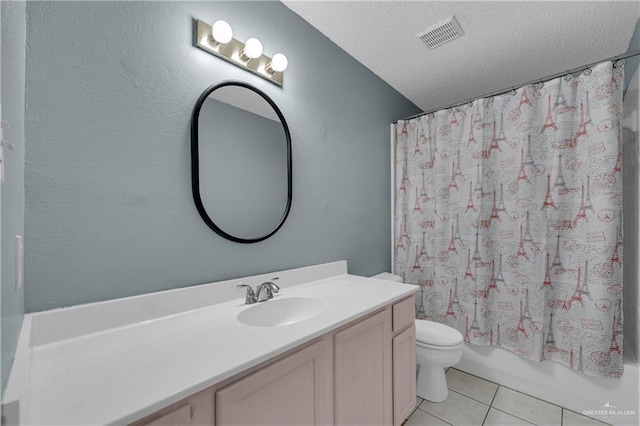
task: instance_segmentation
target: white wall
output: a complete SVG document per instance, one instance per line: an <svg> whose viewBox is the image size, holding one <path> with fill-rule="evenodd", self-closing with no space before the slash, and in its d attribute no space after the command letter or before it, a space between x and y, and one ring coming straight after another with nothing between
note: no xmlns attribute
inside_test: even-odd
<svg viewBox="0 0 640 426"><path fill-rule="evenodd" d="M2 119L9 123L9 127L3 130L3 138L15 145L14 149L4 151L5 181L2 185L1 250L1 335L1 373L0 386L4 392L23 318L24 306L24 286L16 290L15 283L16 272L15 259L15 235L24 235L24 216L25 194L24 190L25 116L25 49L26 37L25 2L2 1L1 6L1 87Z"/></svg>

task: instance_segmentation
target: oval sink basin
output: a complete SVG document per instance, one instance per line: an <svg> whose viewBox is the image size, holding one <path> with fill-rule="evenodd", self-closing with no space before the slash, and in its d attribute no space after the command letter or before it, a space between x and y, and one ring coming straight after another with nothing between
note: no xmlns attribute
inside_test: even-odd
<svg viewBox="0 0 640 426"><path fill-rule="evenodd" d="M274 299L256 304L238 314L238 320L247 325L261 327L273 327L284 326L296 323L310 319L322 313L325 309L326 302L318 299L303 297L291 297L293 298Z"/></svg>

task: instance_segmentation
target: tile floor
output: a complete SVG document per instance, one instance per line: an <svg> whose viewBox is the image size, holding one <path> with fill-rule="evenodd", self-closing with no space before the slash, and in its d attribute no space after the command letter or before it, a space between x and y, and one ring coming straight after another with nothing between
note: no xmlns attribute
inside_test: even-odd
<svg viewBox="0 0 640 426"><path fill-rule="evenodd" d="M558 426L603 426L603 423L561 407L510 389L450 367L446 373L449 392L447 400L441 403L434 403L417 398L417 407L403 426L443 426L450 425L473 426L508 426L531 425Z"/></svg>

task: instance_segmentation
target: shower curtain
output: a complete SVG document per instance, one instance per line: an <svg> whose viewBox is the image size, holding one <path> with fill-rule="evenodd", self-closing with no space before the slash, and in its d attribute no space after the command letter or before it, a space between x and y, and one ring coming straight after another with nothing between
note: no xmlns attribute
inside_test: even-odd
<svg viewBox="0 0 640 426"><path fill-rule="evenodd" d="M467 343L500 346L534 361L553 360L590 375L614 377L622 376L622 227L621 116L623 69L618 63L605 62L576 76L571 75L511 91L505 94L396 123L394 269L408 283L418 284L416 317L444 323L459 330Z"/></svg>

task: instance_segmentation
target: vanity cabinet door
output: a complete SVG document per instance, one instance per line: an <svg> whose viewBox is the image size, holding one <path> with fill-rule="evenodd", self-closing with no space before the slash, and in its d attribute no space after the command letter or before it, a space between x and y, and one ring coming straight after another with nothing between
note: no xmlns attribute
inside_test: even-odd
<svg viewBox="0 0 640 426"><path fill-rule="evenodd" d="M332 376L331 339L326 338L288 356L249 375L216 392L216 425L324 425L331 424L332 404L331 394Z"/></svg>
<svg viewBox="0 0 640 426"><path fill-rule="evenodd" d="M392 425L392 391L391 310L387 309L334 334L334 364L335 368L334 383L334 419L336 425Z"/></svg>
<svg viewBox="0 0 640 426"><path fill-rule="evenodd" d="M177 426L192 425L191 418L191 408L190 404L186 404L148 423L147 422L147 426Z"/></svg>
<svg viewBox="0 0 640 426"><path fill-rule="evenodd" d="M207 389L169 406L149 416L130 425L131 426L214 426L214 394L212 389Z"/></svg>
<svg viewBox="0 0 640 426"><path fill-rule="evenodd" d="M394 415L394 425L401 425L404 420L409 417L416 405L416 357L415 326L412 326L393 338L393 393Z"/></svg>

